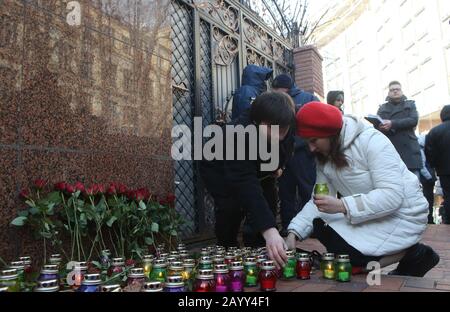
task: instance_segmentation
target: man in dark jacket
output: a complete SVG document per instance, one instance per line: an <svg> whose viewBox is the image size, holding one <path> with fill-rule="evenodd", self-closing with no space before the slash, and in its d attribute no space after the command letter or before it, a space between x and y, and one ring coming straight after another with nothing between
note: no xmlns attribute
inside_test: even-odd
<svg viewBox="0 0 450 312"><path fill-rule="evenodd" d="M385 121L377 128L384 133L391 141L407 167L411 172L415 173L418 178L420 177L420 171L422 167L422 161L419 143L415 133L415 128L417 127L419 119L415 101L407 99L403 93L401 83L394 81L389 84L389 93L386 104L381 105L378 111L378 115Z"/></svg>
<svg viewBox="0 0 450 312"><path fill-rule="evenodd" d="M265 195L261 182L266 181L272 185L272 193L277 191L274 176L277 176L292 154L295 130L292 126L295 119L294 106L291 99L282 93L268 92L257 97L250 109L245 112L230 125L235 126L256 126L265 125L270 126L279 125L280 129L279 139L279 157L278 170L271 172L262 171L261 164L268 162L262 160L258 152L256 161L249 158L250 137L246 136L244 143L239 147L235 139L234 151L245 146L246 155L244 160L224 160L202 161L200 165L200 172L206 187L214 199L216 210L216 224L215 228L218 244L227 247L238 246L237 237L243 216L249 216L250 225L254 231L262 234L270 257L275 260L278 266L282 266L286 262L285 243L276 228L276 219ZM257 127L258 135L269 139L270 133L263 133ZM229 129L224 127L226 139ZM224 141L225 154L227 146Z"/></svg>
<svg viewBox="0 0 450 312"><path fill-rule="evenodd" d="M450 224L450 105L446 105L441 112L441 116L442 124L432 129L426 137L425 150L427 160L431 167L435 168L438 176L439 176L444 198L444 208L443 223Z"/></svg>
<svg viewBox="0 0 450 312"><path fill-rule="evenodd" d="M252 100L262 93L267 90L266 81L270 79L273 73L273 70L269 68L252 65L248 65L244 70L242 77L241 87L235 92L233 99L232 116L232 120L234 120L250 107Z"/></svg>
<svg viewBox="0 0 450 312"><path fill-rule="evenodd" d="M295 140L295 150L294 155L286 165L286 169L279 180L280 214L282 226L282 235L287 236L287 228L292 220L310 199L316 178L316 165L314 157L311 153L305 141L296 135ZM319 101L317 97L298 88L289 75L283 74L275 78L272 85L272 90L280 92L284 92L290 95L294 101L297 112L305 104L315 101Z"/></svg>

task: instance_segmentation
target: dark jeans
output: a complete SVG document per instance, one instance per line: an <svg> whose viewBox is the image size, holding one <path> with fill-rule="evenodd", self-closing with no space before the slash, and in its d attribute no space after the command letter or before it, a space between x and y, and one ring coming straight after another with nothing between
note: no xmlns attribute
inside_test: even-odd
<svg viewBox="0 0 450 312"><path fill-rule="evenodd" d="M288 163L284 172L279 181L280 213L281 221L283 229L287 229L291 221L302 209L311 198L316 178L316 169L314 156L305 147L296 151L294 155Z"/></svg>
<svg viewBox="0 0 450 312"><path fill-rule="evenodd" d="M328 252L333 253L337 256L339 254L346 254L350 256L352 266L359 267L366 267L369 262L374 261L378 261L383 257L366 256L350 245L336 232L329 226L325 224L322 219L316 219L313 221L314 229L314 234L316 238L325 246Z"/></svg>
<svg viewBox="0 0 450 312"><path fill-rule="evenodd" d="M421 177L420 181L422 185L423 189L423 193L429 204L429 208L428 223L430 224L434 224L433 214L434 200L434 192L435 180L427 180L422 177Z"/></svg>
<svg viewBox="0 0 450 312"><path fill-rule="evenodd" d="M443 216L443 223L446 224L450 224L450 176L446 175L444 176L440 176L440 181L443 192L444 201L443 205L444 207Z"/></svg>

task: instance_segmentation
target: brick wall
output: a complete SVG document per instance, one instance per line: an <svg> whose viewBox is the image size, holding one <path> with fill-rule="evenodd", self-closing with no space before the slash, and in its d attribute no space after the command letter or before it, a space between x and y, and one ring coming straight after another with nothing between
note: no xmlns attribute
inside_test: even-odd
<svg viewBox="0 0 450 312"><path fill-rule="evenodd" d="M315 46L304 46L294 50L295 78L296 84L302 89L306 91L310 92L314 94L320 98L324 98L324 87L323 80L322 63L323 59L318 50Z"/></svg>

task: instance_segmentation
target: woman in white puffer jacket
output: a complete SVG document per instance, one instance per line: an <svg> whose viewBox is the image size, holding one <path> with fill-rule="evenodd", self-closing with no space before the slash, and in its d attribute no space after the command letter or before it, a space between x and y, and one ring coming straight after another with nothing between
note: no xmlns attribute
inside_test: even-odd
<svg viewBox="0 0 450 312"><path fill-rule="evenodd" d="M317 157L317 183L327 183L331 196L315 196L291 222L287 242L288 247L294 247L296 239L305 239L313 233L325 246L329 252L350 254L353 266L364 266L371 261L377 261L384 257L404 252L396 273L400 275L422 276L439 262L439 256L429 247L418 243L427 226L428 204L422 193L417 177L409 171L392 144L383 134L354 117L347 116L343 117L339 110L329 105L314 102L304 106L297 115L297 134L307 140L311 150ZM336 196L337 192L342 196L339 200Z"/></svg>

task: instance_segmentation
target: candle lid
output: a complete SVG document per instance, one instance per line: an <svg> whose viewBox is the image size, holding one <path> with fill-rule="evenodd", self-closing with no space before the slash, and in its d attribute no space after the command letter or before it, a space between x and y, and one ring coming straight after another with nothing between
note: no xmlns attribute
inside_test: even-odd
<svg viewBox="0 0 450 312"><path fill-rule="evenodd" d="M234 270L232 271L239 270L243 270L243 266L241 261L236 261L231 263L230 270Z"/></svg>
<svg viewBox="0 0 450 312"><path fill-rule="evenodd" d="M166 258L166 262L170 263L169 264L173 262L177 262L179 259L177 257L173 257L171 256Z"/></svg>
<svg viewBox="0 0 450 312"><path fill-rule="evenodd" d="M225 260L224 257L220 256L216 256L215 258L214 256L213 262L216 264L223 264Z"/></svg>
<svg viewBox="0 0 450 312"><path fill-rule="evenodd" d="M167 278L167 282L165 283L165 287L170 288L176 287L180 287L184 286L184 284L182 276L168 276Z"/></svg>
<svg viewBox="0 0 450 312"><path fill-rule="evenodd" d="M154 281L152 282L148 282L144 283L142 290L142 292L162 292L163 288L162 287L162 283L158 281Z"/></svg>
<svg viewBox="0 0 450 312"><path fill-rule="evenodd" d="M153 261L155 257L153 256L155 255L147 254L149 255L144 255L143 259L146 260L152 260Z"/></svg>
<svg viewBox="0 0 450 312"><path fill-rule="evenodd" d="M337 262L350 262L350 258L349 255L338 255L337 258Z"/></svg>
<svg viewBox="0 0 450 312"><path fill-rule="evenodd" d="M101 288L101 292L122 292L122 290L119 284L114 284L112 285L103 285Z"/></svg>
<svg viewBox="0 0 450 312"><path fill-rule="evenodd" d="M101 283L100 274L96 273L94 274L88 274L84 275L84 278L82 282L83 285L100 285Z"/></svg>
<svg viewBox="0 0 450 312"><path fill-rule="evenodd" d="M31 257L29 256L22 256L24 257L19 257L19 260L22 261L30 261L31 263Z"/></svg>
<svg viewBox="0 0 450 312"><path fill-rule="evenodd" d="M225 259L229 260L230 259L234 259L235 257L234 253L230 252L227 252L225 256Z"/></svg>
<svg viewBox="0 0 450 312"><path fill-rule="evenodd" d="M42 274L57 274L58 272L58 266L54 264L47 264L49 265L44 265L41 271Z"/></svg>
<svg viewBox="0 0 450 312"><path fill-rule="evenodd" d="M170 263L169 268L169 270L182 270L183 268L183 263L178 261Z"/></svg>
<svg viewBox="0 0 450 312"><path fill-rule="evenodd" d="M144 270L143 268L133 268L130 270L130 274L129 272L128 277L133 278L143 278L145 277Z"/></svg>
<svg viewBox="0 0 450 312"><path fill-rule="evenodd" d="M214 273L219 273L224 274L229 273L228 266L225 264L219 264L215 265Z"/></svg>
<svg viewBox="0 0 450 312"><path fill-rule="evenodd" d="M104 249L106 250L102 250L101 253L103 255L110 256L111 254L110 250L108 249Z"/></svg>
<svg viewBox="0 0 450 312"><path fill-rule="evenodd" d="M228 250L230 252L236 251L238 248L236 247L229 247Z"/></svg>
<svg viewBox="0 0 450 312"><path fill-rule="evenodd" d="M203 256L202 258L201 256L200 263L204 264L208 264L212 263L212 261L211 257L207 256Z"/></svg>
<svg viewBox="0 0 450 312"><path fill-rule="evenodd" d="M310 258L308 254L302 253L303 254L299 254L298 257L298 261L307 262L311 261L310 260Z"/></svg>
<svg viewBox="0 0 450 312"><path fill-rule="evenodd" d="M112 265L115 266L124 266L125 264L124 259L122 258L113 258L112 261Z"/></svg>
<svg viewBox="0 0 450 312"><path fill-rule="evenodd" d="M158 259L154 261L153 267L156 268L166 268L167 266L167 264L165 260L161 259Z"/></svg>
<svg viewBox="0 0 450 312"><path fill-rule="evenodd" d="M212 270L208 270L204 269L205 270L199 270L199 274L197 275L197 279L204 280L209 280L214 279L213 272Z"/></svg>
<svg viewBox="0 0 450 312"><path fill-rule="evenodd" d="M272 261L264 261L262 264L262 268L260 269L265 270L274 270L275 268L274 262Z"/></svg>
<svg viewBox="0 0 450 312"><path fill-rule="evenodd" d="M75 265L74 269L76 270L83 271L87 271L88 267L86 262L82 261L84 262L77 262Z"/></svg>
<svg viewBox="0 0 450 312"><path fill-rule="evenodd" d="M159 255L160 258L165 258L169 257L169 253L160 253L160 257Z"/></svg>
<svg viewBox="0 0 450 312"><path fill-rule="evenodd" d="M12 280L17 278L18 276L17 270L15 269L6 269L1 271L0 280Z"/></svg>
<svg viewBox="0 0 450 312"><path fill-rule="evenodd" d="M34 292L55 292L59 291L59 285L58 280L54 279L53 280L37 281L38 285L37 286L34 290Z"/></svg>
<svg viewBox="0 0 450 312"><path fill-rule="evenodd" d="M334 260L335 258L335 254L333 253L324 253L322 259L326 261Z"/></svg>
<svg viewBox="0 0 450 312"><path fill-rule="evenodd" d="M287 257L290 258L294 258L295 256L295 252L292 250L287 250L286 253Z"/></svg>
<svg viewBox="0 0 450 312"><path fill-rule="evenodd" d="M256 265L256 258L252 257L247 257L244 262L244 265L247 266Z"/></svg>
<svg viewBox="0 0 450 312"><path fill-rule="evenodd" d="M12 261L10 264L9 268L11 269L24 270L25 266L24 262L22 261Z"/></svg>

